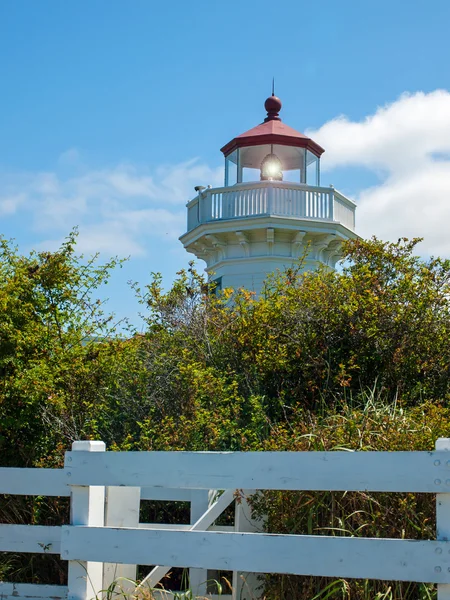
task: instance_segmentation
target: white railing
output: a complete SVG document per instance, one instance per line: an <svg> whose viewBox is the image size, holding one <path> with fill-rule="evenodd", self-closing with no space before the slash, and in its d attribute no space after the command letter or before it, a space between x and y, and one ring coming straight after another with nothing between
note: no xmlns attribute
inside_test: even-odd
<svg viewBox="0 0 450 600"><path fill-rule="evenodd" d="M143 584L154 586L173 567L191 567L191 584L206 594L207 569L234 571L233 598L258 598L256 573L278 573L346 578L359 578L438 583L438 600L450 600L450 439L439 439L434 452L229 452L106 452L102 442L75 442L73 451L66 453L65 468L60 470L0 469L0 493L11 494L71 496L71 525L55 527L0 524L0 551L57 554L69 562L68 586L43 586L24 584L0 583L0 598L63 598L88 600L118 577L135 573L135 565L155 565ZM437 540L414 540L399 539L272 534L262 533L262 525L253 519L245 499L254 489L436 493L437 507ZM182 499L191 501L191 525L139 524L139 503L142 498ZM243 502L236 502L235 527L214 527L215 520L235 499L237 490L246 490ZM249 574L245 588L239 586L241 571ZM212 496L208 490L225 490Z"/></svg>
<svg viewBox="0 0 450 600"><path fill-rule="evenodd" d="M335 222L336 221L341 223L351 230L355 230L355 204L350 200L337 191L333 189L333 195L334 199L333 203L334 209L334 214L333 218Z"/></svg>
<svg viewBox="0 0 450 600"><path fill-rule="evenodd" d="M325 188L285 182L256 182L220 188L213 188L205 190L188 203L188 232L199 225L211 221L269 215L340 222L353 231L355 222L354 218L356 205L333 188Z"/></svg>

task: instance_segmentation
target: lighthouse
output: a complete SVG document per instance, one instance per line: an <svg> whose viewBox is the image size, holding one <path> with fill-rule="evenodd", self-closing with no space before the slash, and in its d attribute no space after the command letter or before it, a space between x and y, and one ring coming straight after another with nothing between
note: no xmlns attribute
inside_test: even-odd
<svg viewBox="0 0 450 600"><path fill-rule="evenodd" d="M225 158L224 187L216 188L197 186L198 195L187 203L187 232L179 238L186 250L206 262L209 279L216 282L217 288L242 288L259 293L268 274L295 265L300 257L304 257L303 269L314 270L321 264L332 270L340 258L342 242L355 237L355 203L332 187L321 187L320 162L324 149L312 139L283 123L279 114L282 107L281 100L273 94L265 102L266 116L261 124L235 137L220 149Z"/></svg>

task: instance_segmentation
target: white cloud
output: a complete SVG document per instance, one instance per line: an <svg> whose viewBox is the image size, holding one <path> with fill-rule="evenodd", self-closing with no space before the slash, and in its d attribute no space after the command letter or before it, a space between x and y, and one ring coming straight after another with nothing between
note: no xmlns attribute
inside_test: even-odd
<svg viewBox="0 0 450 600"><path fill-rule="evenodd" d="M185 231L185 204L194 194L194 185L203 184L220 185L222 170L211 168L194 160L176 165L161 166L152 172L146 168L124 163L105 169L80 169L80 154L73 149L62 154L58 163L64 170L57 169L53 172L27 173L0 173L0 215L8 216L21 211L31 218L31 228L40 236L45 235L49 238L44 242L38 240L38 247L56 248L71 228L78 226L80 231L78 245L81 252L90 253L98 251L122 255L143 255L149 252L149 242L156 240L174 240ZM73 162L77 162L76 174L66 174Z"/></svg>
<svg viewBox="0 0 450 600"><path fill-rule="evenodd" d="M370 188L361 190L357 197L357 231L363 236L368 237L374 234L383 239L395 240L400 237L425 237L422 252L450 256L450 236L448 232L450 220L450 92L438 90L430 93L403 94L396 102L381 108L360 122L353 122L345 117L339 117L325 124L319 130L308 133L326 149L322 166L325 170L347 166L362 166L378 174L381 183Z"/></svg>
<svg viewBox="0 0 450 600"><path fill-rule="evenodd" d="M0 196L0 216L9 216L15 214L19 209L21 205L25 203L26 199L26 195L22 193L16 193L18 194L10 195Z"/></svg>
<svg viewBox="0 0 450 600"><path fill-rule="evenodd" d="M164 240L173 240L173 246L182 251L175 240L185 229L185 202L194 196L194 185L222 186L223 168L212 168L195 159L176 165L163 165L151 170L146 167L128 163L95 169L86 167L78 150L72 148L60 155L54 170L48 172L0 173L0 215L3 222L26 215L37 241L47 237L47 244L55 245L77 224L80 230L80 249L87 253L103 250L107 253L134 256L161 252L160 244ZM405 94L391 104L380 108L358 123L342 116L326 123L316 131L307 132L326 149L322 164L324 171L346 167L363 167L377 175L379 184L358 190L357 231L366 238L374 234L381 238L394 240L400 237L425 237L422 252L450 256L450 236L448 232L450 220L450 92L439 90L430 93Z"/></svg>

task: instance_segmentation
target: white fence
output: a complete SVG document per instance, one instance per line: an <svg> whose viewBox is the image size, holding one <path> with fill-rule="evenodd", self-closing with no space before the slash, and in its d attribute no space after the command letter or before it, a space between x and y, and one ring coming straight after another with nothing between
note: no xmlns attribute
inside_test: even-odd
<svg viewBox="0 0 450 600"><path fill-rule="evenodd" d="M337 221L354 231L355 223L355 204L333 188L325 188L285 182L254 182L256 183L238 184L230 187L206 189L202 192L188 204L188 232L200 224L217 220L251 217L262 215L272 215L307 219Z"/></svg>
<svg viewBox="0 0 450 600"><path fill-rule="evenodd" d="M196 594L206 595L208 570L233 571L233 599L259 598L257 572L438 583L438 600L450 600L450 439L437 440L435 452L251 452L247 453L173 452L106 452L103 442L75 442L72 453L67 451L64 470L0 468L0 494L71 496L71 525L59 527L0 524L0 551L57 554L69 562L68 586L44 586L25 584L0 583L0 598L65 598L87 600L99 593L118 577L134 577L136 564L154 566L142 585L155 586L173 566L190 568L190 584ZM418 540L290 535L262 533L262 525L253 519L245 498L256 489L391 492L423 492L437 495L437 540ZM141 499L184 500L191 502L191 525L174 525L139 523L139 507ZM237 496L244 500L236 503L235 526L214 528L215 521Z"/></svg>

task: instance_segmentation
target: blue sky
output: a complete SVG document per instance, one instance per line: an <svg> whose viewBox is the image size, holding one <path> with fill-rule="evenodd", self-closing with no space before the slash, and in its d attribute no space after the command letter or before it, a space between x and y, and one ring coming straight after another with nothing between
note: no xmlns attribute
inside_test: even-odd
<svg viewBox="0 0 450 600"><path fill-rule="evenodd" d="M276 77L276 91L283 101L282 120L300 131L308 131L325 147L323 184L331 183L358 201L359 233L391 239L404 235L425 235L423 252L450 255L446 224L450 216L450 46L448 40L449 0L432 1L302 1L156 2L148 0L0 0L0 232L16 239L24 253L31 248L54 248L74 225L79 227L81 249L132 257L113 281L110 306L120 314L136 312L125 280L148 281L150 271L161 271L167 285L190 258L176 239L185 229L185 204L197 183L219 183L223 177L220 147L236 135L259 123L264 116L263 103L269 93L272 75Z"/></svg>

